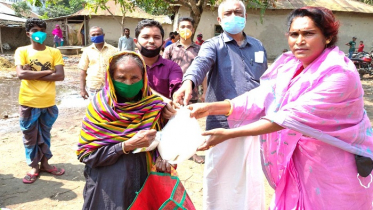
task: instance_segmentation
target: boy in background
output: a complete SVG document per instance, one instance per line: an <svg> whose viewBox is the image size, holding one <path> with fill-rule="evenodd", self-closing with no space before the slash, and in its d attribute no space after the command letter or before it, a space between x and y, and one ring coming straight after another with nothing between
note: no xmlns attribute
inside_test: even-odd
<svg viewBox="0 0 373 210"><path fill-rule="evenodd" d="M51 131L52 127L58 116L58 109L55 102L56 93L55 86L55 81L60 81L64 80L64 72L62 55L58 49L48 47L44 43L47 36L46 32L46 21L35 18L31 18L26 21L26 34L31 40L31 45L20 47L15 51L15 64L18 77L21 81L21 85L19 94L20 114L20 125L23 135L23 141L25 149L26 159L27 164L32 168L23 179L23 183L28 184L35 182L39 175L39 171L44 171L58 176L64 174L64 169L49 165L48 161L52 156L50 148Z"/></svg>

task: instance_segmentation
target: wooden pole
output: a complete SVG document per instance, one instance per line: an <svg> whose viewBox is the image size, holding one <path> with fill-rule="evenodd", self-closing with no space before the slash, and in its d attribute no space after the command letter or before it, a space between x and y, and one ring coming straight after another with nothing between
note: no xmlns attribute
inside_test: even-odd
<svg viewBox="0 0 373 210"><path fill-rule="evenodd" d="M84 32L83 37L84 35L83 39L84 37L84 46L87 46L87 26L86 21L86 17L84 14Z"/></svg>
<svg viewBox="0 0 373 210"><path fill-rule="evenodd" d="M69 28L68 27L68 23L67 18L65 18L65 22L66 32L66 44L67 42L66 46L69 46L68 39L69 41L69 36L68 32Z"/></svg>
<svg viewBox="0 0 373 210"><path fill-rule="evenodd" d="M2 27L0 27L0 45L2 55L3 53L3 49L2 42L1 31Z"/></svg>

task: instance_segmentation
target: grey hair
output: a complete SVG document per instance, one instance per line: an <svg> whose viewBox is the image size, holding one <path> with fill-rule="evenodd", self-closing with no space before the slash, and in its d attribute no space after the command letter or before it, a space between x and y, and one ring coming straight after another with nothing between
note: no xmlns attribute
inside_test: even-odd
<svg viewBox="0 0 373 210"><path fill-rule="evenodd" d="M218 17L222 18L222 14L224 6L228 3L231 3L229 4L237 2L241 4L242 7L244 12L244 17L246 14L246 8L244 3L242 2L244 1L238 0L223 0L225 1L221 2L218 8Z"/></svg>
<svg viewBox="0 0 373 210"><path fill-rule="evenodd" d="M120 63L124 63L128 62L129 59L132 59L138 66L141 70L142 75L144 76L144 66L143 62L141 58L133 54L120 54L116 56L114 56L114 57L110 64L110 67L109 72L111 77L113 78L114 72L114 71Z"/></svg>
<svg viewBox="0 0 373 210"><path fill-rule="evenodd" d="M104 31L102 27L97 26L93 26L90 28L90 32L92 29L96 29L96 28L100 29L103 34L104 32Z"/></svg>

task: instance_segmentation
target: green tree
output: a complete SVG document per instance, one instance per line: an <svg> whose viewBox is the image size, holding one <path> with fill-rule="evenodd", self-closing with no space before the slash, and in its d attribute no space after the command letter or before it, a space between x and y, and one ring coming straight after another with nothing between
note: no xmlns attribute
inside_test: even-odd
<svg viewBox="0 0 373 210"><path fill-rule="evenodd" d="M130 1L126 0L114 0L116 5L120 6L123 15L121 24L123 28L125 12L133 10L134 6L142 7L146 11L153 14L170 14L174 5L181 5L189 8L191 12L190 16L195 20L194 28L198 27L202 14L205 9L215 9L214 5L218 4L222 0L134 0ZM274 7L277 0L244 0L245 5L250 8L260 9L261 17L264 15L265 10L271 6ZM91 0L88 7L94 8L97 13L97 8L105 9L110 12L105 4L109 1L107 0Z"/></svg>
<svg viewBox="0 0 373 210"><path fill-rule="evenodd" d="M38 7L39 7L38 12L38 13L43 19L59 17L69 15L74 13L84 8L85 3L86 4L85 0L33 0L27 0L29 3Z"/></svg>
<svg viewBox="0 0 373 210"><path fill-rule="evenodd" d="M358 1L362 2L366 4L373 5L373 0L360 0Z"/></svg>
<svg viewBox="0 0 373 210"><path fill-rule="evenodd" d="M12 7L15 12L15 15L19 17L29 18L27 17L29 17L31 13L31 9L27 3L28 2L22 1L20 2L19 2L12 4Z"/></svg>

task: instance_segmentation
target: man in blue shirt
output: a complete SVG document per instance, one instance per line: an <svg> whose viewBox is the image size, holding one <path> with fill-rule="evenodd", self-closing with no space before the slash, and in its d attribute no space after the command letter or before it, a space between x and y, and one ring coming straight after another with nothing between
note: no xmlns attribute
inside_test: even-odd
<svg viewBox="0 0 373 210"><path fill-rule="evenodd" d="M243 32L246 22L246 16L245 5L239 0L226 0L219 5L217 22L222 26L224 33L205 41L193 62L184 75L182 87L174 95L174 103L187 104L192 96L192 88L201 84L207 74L208 84L206 96L206 102L221 101L234 98L259 86L260 78L267 68L267 61L266 52L260 41L247 35ZM260 159L260 147L259 136L238 138L233 141L226 141L208 150L206 154L204 177L204 197L203 201L204 209L264 209L264 190ZM217 128L229 128L226 116L208 116L206 122L206 130Z"/></svg>
<svg viewBox="0 0 373 210"><path fill-rule="evenodd" d="M134 41L132 37L130 37L130 29L126 28L123 29L124 35L125 36L120 37L118 43L118 50L121 51L126 51L124 50L130 51L134 51L135 49L135 45Z"/></svg>

